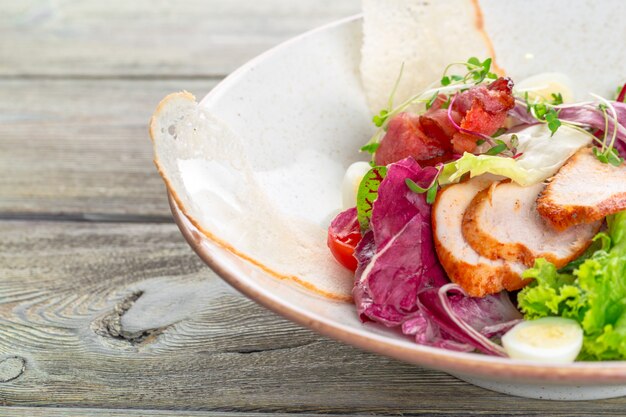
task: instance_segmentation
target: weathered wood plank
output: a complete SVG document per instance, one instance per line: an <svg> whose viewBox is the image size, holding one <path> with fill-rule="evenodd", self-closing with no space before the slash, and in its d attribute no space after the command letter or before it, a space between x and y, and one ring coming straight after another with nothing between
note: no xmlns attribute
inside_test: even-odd
<svg viewBox="0 0 626 417"><path fill-rule="evenodd" d="M148 120L160 99L170 92L187 89L201 98L214 86L217 80L179 80L157 81L84 80L78 81L56 80L0 80L0 212L26 213L75 214L89 213L93 217L99 213L145 215L168 219L169 214L164 187L152 163L152 149L147 130Z"/></svg>
<svg viewBox="0 0 626 417"><path fill-rule="evenodd" d="M179 4L148 1L56 2L0 0L0 216L38 216L67 222L0 222L0 404L67 407L59 408L1 407L0 416L79 415L133 416L268 415L249 412L368 413L430 415L621 415L626 399L571 404L524 400L484 391L445 375L365 353L318 336L275 316L235 293L197 260L172 224L74 224L73 219L165 222L169 215L161 182L154 172L146 129L147 120L158 100L168 92L186 88L202 97L220 77L259 52L303 30L358 11L359 1L192 1ZM168 411L200 408L211 412Z"/></svg>
<svg viewBox="0 0 626 417"><path fill-rule="evenodd" d="M227 1L219 0L197 0L180 2L155 2L151 0L87 2L30 0L21 1L1 0L0 8L0 76L64 75L91 76L147 75L178 75L193 76L222 75L231 71L245 61L274 45L299 33L335 19L357 13L360 8L360 0L301 0L297 1L265 0L261 2L254 0Z"/></svg>
<svg viewBox="0 0 626 417"><path fill-rule="evenodd" d="M314 417L323 416L329 414L293 413L259 413L239 412L183 411L139 410L127 410L84 408L16 407L8 407L0 410L3 417L73 417L77 416L84 417L88 416L101 417ZM561 416L580 415L575 412L570 413L548 414L542 414L546 417L563 415ZM448 414L432 413L421 413L414 416L443 416ZM335 417L354 416L354 414L331 414ZM487 416L504 415L509 414L482 414ZM367 416L372 415L368 413L361 414ZM622 416L619 414L613 414L616 416ZM386 415L378 413L375 415Z"/></svg>
<svg viewBox="0 0 626 417"><path fill-rule="evenodd" d="M134 410L130 409L124 410L115 409L79 408L61 408L39 407L5 407L0 409L0 414L4 417L84 417L88 416L99 417L204 417L309 417L318 415L303 413L305 414L261 413L233 412L180 411L146 410ZM334 417L342 417L342 414L335 414Z"/></svg>
<svg viewBox="0 0 626 417"><path fill-rule="evenodd" d="M357 413L362 412L463 415L583 415L615 412L626 404L626 399L577 404L575 409L562 403L524 400L485 391L445 375L363 352L326 339L271 314L233 291L201 264L182 239L174 225L61 223L57 222L0 222L0 361L23 362L24 366L12 366L11 377L0 383L0 401L7 405L164 409L197 409L227 411Z"/></svg>
<svg viewBox="0 0 626 417"><path fill-rule="evenodd" d="M115 409L81 408L63 408L41 407L0 407L0 414L4 417L73 417L77 416L82 417L90 416L99 417L201 417L303 417L320 416L320 414L299 413L295 414L277 413L224 412L216 411L151 410ZM334 417L340 417L350 415L348 414L333 414Z"/></svg>

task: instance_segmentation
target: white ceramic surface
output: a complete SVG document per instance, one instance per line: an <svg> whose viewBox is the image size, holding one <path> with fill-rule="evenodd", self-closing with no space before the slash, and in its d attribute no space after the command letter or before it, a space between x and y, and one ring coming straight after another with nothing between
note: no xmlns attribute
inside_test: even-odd
<svg viewBox="0 0 626 417"><path fill-rule="evenodd" d="M200 105L225 122L247 147L248 154L260 155L250 161L261 185L280 205L281 215L300 217L324 228L341 205L340 187L343 171L350 163L363 158L356 151L371 132L370 118L359 78L361 35L361 19L355 16L300 36L256 58L231 75L202 100ZM570 365L544 365L476 354L455 352L417 345L408 338L379 326L359 323L353 304L323 298L297 286L288 280L279 280L200 233L170 199L174 216L186 239L207 264L242 293L280 314L323 334L368 350L409 362L445 371L471 383L493 390L519 396L556 399L578 399L607 398L626 394L626 362L596 363L577 363ZM310 175L300 181L299 171L305 169L314 170L322 167L315 182Z"/></svg>

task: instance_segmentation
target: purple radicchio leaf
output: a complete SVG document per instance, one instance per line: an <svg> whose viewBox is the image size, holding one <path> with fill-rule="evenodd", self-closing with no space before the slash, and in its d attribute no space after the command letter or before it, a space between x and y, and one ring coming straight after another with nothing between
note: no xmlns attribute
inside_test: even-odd
<svg viewBox="0 0 626 417"><path fill-rule="evenodd" d="M409 178L419 184L431 183L438 170L430 167L423 170L413 158L407 158L389 166L386 178L382 181L378 190L378 199L374 202L370 224L372 230L366 234L356 250L356 255L359 262L353 294L360 317L364 320L373 320L388 326L397 326L407 319L418 314L417 293L429 285L442 285L447 282L444 273L435 256L430 219L431 206L426 203L424 194L415 194L407 188L405 180Z"/></svg>
<svg viewBox="0 0 626 417"><path fill-rule="evenodd" d="M580 126L604 131L605 127L605 118L598 105L592 102L582 102L584 103L565 104L554 107L558 112L558 120L574 123ZM617 139L614 145L622 157L626 156L626 103L615 101L611 103L617 115ZM539 123L528 111L525 103L517 102L514 108L509 111L509 115L521 125L526 125ZM612 112L607 109L608 119L608 134L610 138L613 134L615 125L613 121Z"/></svg>
<svg viewBox="0 0 626 417"><path fill-rule="evenodd" d="M424 194L415 194L406 187L405 180L409 178L421 186L431 183L436 173L436 168L421 168L415 160L408 158L390 166L385 179L380 185L377 199L374 203L370 225L372 229L365 233L355 252L358 264L353 295L360 318L364 321L372 320L389 327L400 326L403 333L414 337L417 343L458 351L471 351L476 349L492 355L503 355L501 348L487 338L499 335L521 317L505 293L486 297L481 299L468 297L458 285L449 283L435 255L432 233L430 206L426 203Z"/></svg>
<svg viewBox="0 0 626 417"><path fill-rule="evenodd" d="M526 104L521 103L517 101L515 105L509 112L509 116L516 120L520 124L530 125L539 123L528 110Z"/></svg>
<svg viewBox="0 0 626 417"><path fill-rule="evenodd" d="M420 293L419 300L440 328L460 343L464 343L485 353L498 356L504 356L503 348L490 340L489 337L499 336L509 329L521 319L521 315L513 305L505 292L480 298L469 297L458 284L447 284L437 289L430 289Z"/></svg>
<svg viewBox="0 0 626 417"><path fill-rule="evenodd" d="M409 157L389 166L386 178L382 181L378 191L378 199L373 203L371 226L377 246L382 247L386 245L390 239L398 235L402 228L406 227L408 221L415 217L430 225L431 211L431 206L426 203L425 196L416 194L407 187L405 180L410 179L425 188L430 185L440 170L433 167L422 168L413 158Z"/></svg>
<svg viewBox="0 0 626 417"><path fill-rule="evenodd" d="M331 223L329 228L332 233L341 239L347 239L352 232L356 229L357 219L357 209L353 207L341 212L333 219Z"/></svg>
<svg viewBox="0 0 626 417"><path fill-rule="evenodd" d="M602 112L597 105L589 103L583 103L579 105L571 105L557 106L559 109L559 119L565 121L573 122L588 127L604 131L605 127L605 118ZM611 102L617 116L617 139L614 146L622 156L626 156L626 103L616 102ZM608 119L608 137L613 135L615 127L611 111L607 109Z"/></svg>

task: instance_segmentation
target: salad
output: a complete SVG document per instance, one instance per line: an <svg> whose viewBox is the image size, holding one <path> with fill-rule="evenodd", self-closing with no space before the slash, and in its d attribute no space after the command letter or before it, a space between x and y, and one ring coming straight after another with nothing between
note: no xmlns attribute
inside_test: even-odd
<svg viewBox="0 0 626 417"><path fill-rule="evenodd" d="M399 104L393 101L403 73L402 68L386 106L372 118L377 131L360 150L371 154L370 162L355 162L346 172L343 185L344 210L333 219L328 230L328 247L337 261L354 272L353 298L360 320L397 328L420 344L460 351L477 351L491 355L551 362L626 359L626 166L623 159L626 151L626 85L616 90L615 97L607 98L591 94L588 101L574 102L565 77L549 73L518 82L492 73L492 61L474 58L447 66L438 81Z"/></svg>

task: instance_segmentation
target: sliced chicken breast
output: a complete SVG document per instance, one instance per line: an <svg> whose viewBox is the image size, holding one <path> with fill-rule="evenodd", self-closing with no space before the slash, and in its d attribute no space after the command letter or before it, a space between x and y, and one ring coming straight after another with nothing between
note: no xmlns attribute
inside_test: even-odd
<svg viewBox="0 0 626 417"><path fill-rule="evenodd" d="M522 263L529 267L533 266L536 258L545 258L560 268L582 254L591 243L593 238L600 228L601 221L576 226L563 231L557 231L548 224L537 211L536 199L546 186L541 183L527 187L520 186L508 180L493 183L493 184L476 195L465 212L463 220L463 236L472 248L481 255L490 259L501 259Z"/></svg>
<svg viewBox="0 0 626 417"><path fill-rule="evenodd" d="M591 148L584 148L571 157L565 165L550 179L548 184L537 200L537 210L556 230L564 230L575 225L591 223L600 220L609 215L626 209L626 164L623 163L618 167L600 162L593 154Z"/></svg>
<svg viewBox="0 0 626 417"><path fill-rule="evenodd" d="M476 252L464 238L462 228L464 213L476 195L494 182L494 177L484 175L462 183L451 185L441 190L438 195L433 208L432 214L435 248L440 261L450 279L459 285L472 296L479 297L500 292L505 289L510 290L520 289L529 282L521 278L521 273L527 268L521 263L489 259Z"/></svg>

